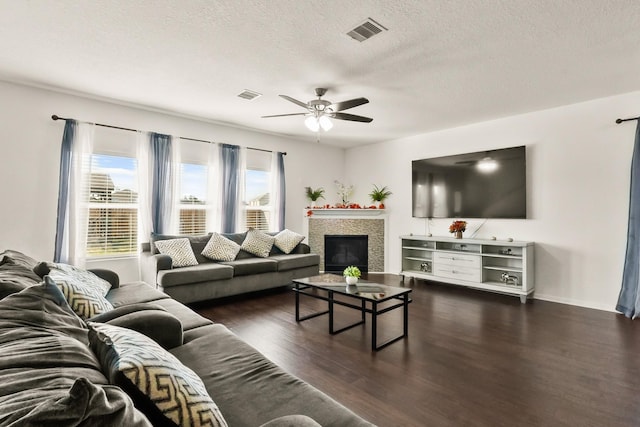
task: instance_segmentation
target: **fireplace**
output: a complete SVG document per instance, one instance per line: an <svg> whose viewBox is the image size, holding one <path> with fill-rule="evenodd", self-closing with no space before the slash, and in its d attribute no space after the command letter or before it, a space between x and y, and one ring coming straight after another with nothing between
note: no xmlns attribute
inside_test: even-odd
<svg viewBox="0 0 640 427"><path fill-rule="evenodd" d="M368 272L368 235L324 235L324 272L342 273L345 268L352 265L357 266L363 273Z"/></svg>

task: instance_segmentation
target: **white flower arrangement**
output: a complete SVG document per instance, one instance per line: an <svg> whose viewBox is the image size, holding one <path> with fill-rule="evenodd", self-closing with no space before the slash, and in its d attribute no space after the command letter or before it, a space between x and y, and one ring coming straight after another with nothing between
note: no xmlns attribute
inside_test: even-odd
<svg viewBox="0 0 640 427"><path fill-rule="evenodd" d="M347 205L349 202L349 198L353 191L353 185L346 186L337 180L334 181L338 189L337 193L340 198L341 198L342 202L343 205Z"/></svg>

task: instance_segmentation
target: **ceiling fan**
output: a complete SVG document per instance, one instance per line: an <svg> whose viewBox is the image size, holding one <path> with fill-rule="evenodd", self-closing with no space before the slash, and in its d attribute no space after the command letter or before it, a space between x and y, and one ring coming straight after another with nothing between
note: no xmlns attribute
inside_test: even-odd
<svg viewBox="0 0 640 427"><path fill-rule="evenodd" d="M341 112L349 109L368 103L368 99L362 97L335 103L322 99L322 96L327 92L327 88L316 88L315 93L318 98L307 102L300 101L286 95L279 95L280 97L306 109L306 112L263 116L261 118L266 118L290 116L308 116L305 120L305 124L310 131L318 132L321 128L325 131L329 130L334 126L329 119L332 118L342 120L370 123L372 118Z"/></svg>

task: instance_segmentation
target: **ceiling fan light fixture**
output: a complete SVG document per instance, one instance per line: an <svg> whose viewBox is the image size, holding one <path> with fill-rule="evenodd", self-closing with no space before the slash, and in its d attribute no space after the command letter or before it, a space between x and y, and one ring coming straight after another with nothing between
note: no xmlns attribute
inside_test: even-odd
<svg viewBox="0 0 640 427"><path fill-rule="evenodd" d="M333 126L333 124L330 119L326 115L322 115L318 120L318 122L321 128L325 131L329 131Z"/></svg>
<svg viewBox="0 0 640 427"><path fill-rule="evenodd" d="M304 123L307 128L311 131L314 132L318 132L320 128L320 124L318 120L315 116L309 116L305 119Z"/></svg>

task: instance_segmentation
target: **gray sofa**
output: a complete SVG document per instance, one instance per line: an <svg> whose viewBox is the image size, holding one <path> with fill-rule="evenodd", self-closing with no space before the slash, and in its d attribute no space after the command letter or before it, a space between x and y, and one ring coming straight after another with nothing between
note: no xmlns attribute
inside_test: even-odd
<svg viewBox="0 0 640 427"><path fill-rule="evenodd" d="M43 284L33 270L43 273L33 259L10 250L0 255L0 379L0 425L112 425L147 426L151 424L123 390L111 384L87 342L87 324L73 313L64 299L56 298L47 293L46 285L58 289L49 281ZM372 426L370 424L325 394L281 369L222 325L205 318L156 289L143 282L120 284L115 273L104 270L94 270L95 274L112 283L106 298L115 308L88 320L92 322L105 322L135 329L153 338L200 377L229 426L256 426L273 427L296 426Z"/></svg>
<svg viewBox="0 0 640 427"><path fill-rule="evenodd" d="M320 259L317 254L312 254L308 245L300 242L289 254L285 254L274 246L266 259L241 250L234 261L224 262L213 261L200 254L210 238L210 234L198 236L153 235L150 242L142 244L141 265L141 277L144 282L154 284L157 288L178 301L185 303L191 303L290 285L293 279L318 275ZM188 238L198 263L196 266L173 268L171 257L159 253L154 244L158 240L167 240L176 238ZM221 234L241 245L247 233Z"/></svg>

